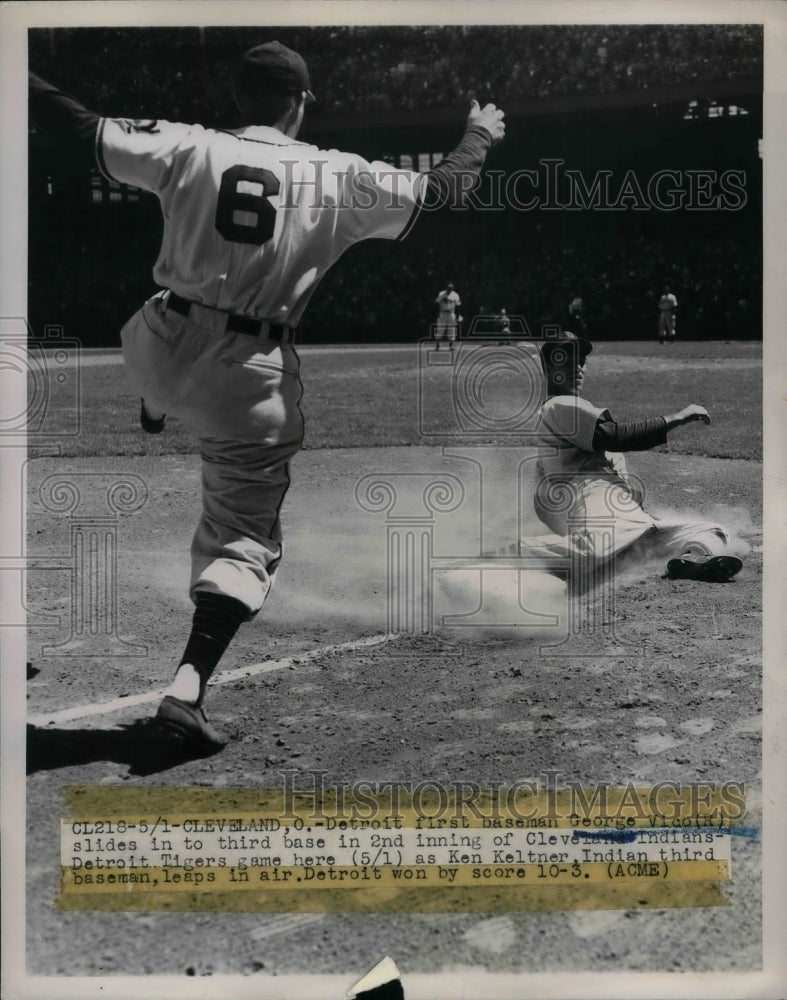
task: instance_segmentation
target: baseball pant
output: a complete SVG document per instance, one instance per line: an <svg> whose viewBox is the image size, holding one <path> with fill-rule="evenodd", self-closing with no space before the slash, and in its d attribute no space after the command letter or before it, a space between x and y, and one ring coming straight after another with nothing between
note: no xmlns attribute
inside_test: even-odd
<svg viewBox="0 0 787 1000"><path fill-rule="evenodd" d="M455 341L457 336L457 326L455 317L452 315L445 317L439 316L435 326L435 340L439 341L444 340L451 341Z"/></svg>
<svg viewBox="0 0 787 1000"><path fill-rule="evenodd" d="M569 535L552 534L522 537L520 544L521 554L544 559L545 569L549 561L575 559L580 566L605 563L614 559L619 568L623 565L652 558L698 557L724 554L730 543L730 534L724 526L711 521L690 521L651 518L651 525L643 531L632 530L632 526L615 522L610 525L579 526Z"/></svg>
<svg viewBox="0 0 787 1000"><path fill-rule="evenodd" d="M548 493L536 491L535 506L539 518L552 530L552 534L523 537L520 542L521 555L543 561L543 569L554 568L557 560L563 567L572 566L579 586L592 585L594 574L612 561L619 571L635 563L648 560L721 555L727 550L731 541L730 532L722 525L714 522L676 517L661 518L648 514L634 499L620 480L590 480L583 482L580 476L571 486L571 493L555 494L552 503L548 502Z"/></svg>
<svg viewBox="0 0 787 1000"><path fill-rule="evenodd" d="M260 609L270 589L282 552L280 509L289 485L289 461L302 444L303 420L299 405L302 392L297 354L291 346L248 335L225 332L227 314L194 304L187 318L166 308L166 293L159 293L131 318L121 332L124 360L134 391L156 410L178 417L197 439L202 457L202 513L192 541L190 595L203 591L226 595L244 603L252 616Z"/></svg>
<svg viewBox="0 0 787 1000"><path fill-rule="evenodd" d="M676 319L675 315L667 311L663 311L659 313L658 330L658 335L660 339L665 339L668 337L674 337L676 333Z"/></svg>

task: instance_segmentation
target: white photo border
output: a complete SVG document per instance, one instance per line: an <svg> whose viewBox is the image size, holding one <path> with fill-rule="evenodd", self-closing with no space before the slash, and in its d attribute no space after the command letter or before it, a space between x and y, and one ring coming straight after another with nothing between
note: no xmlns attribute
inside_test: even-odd
<svg viewBox="0 0 787 1000"><path fill-rule="evenodd" d="M476 997L492 1000L524 996L590 1000L594 998L776 998L787 996L787 963L783 939L787 885L787 807L787 750L783 734L787 716L786 631L783 598L787 590L787 553L784 513L787 508L787 453L782 432L787 424L787 371L782 324L787 313L787 190L785 180L787 109L787 9L780 1L722 2L718 0L652 3L647 0L558 0L552 3L461 0L382 0L337 3L330 0L234 0L220 4L198 0L101 0L90 2L6 2L0 9L0 119L2 130L0 165L0 299L3 316L26 316L26 185L27 31L28 27L237 25L398 24L762 23L765 29L764 164L764 313L765 555L763 592L765 608L763 835L764 908L763 971L735 974L669 974L609 973L501 975L463 969L460 974L406 975L407 1000ZM2 762L3 994L9 1000L101 997L136 1000L142 992L152 998L209 997L330 1000L341 997L365 969L348 969L346 976L214 977L199 980L164 976L137 977L30 977L25 970L25 882L24 677L18 667L27 661L23 629L0 628L2 660ZM23 526L23 498L4 491L0 511L0 553ZM25 377L0 372L0 414L22 412L26 393ZM19 458L0 448L0 483L8 462ZM0 573L0 607L6 596Z"/></svg>

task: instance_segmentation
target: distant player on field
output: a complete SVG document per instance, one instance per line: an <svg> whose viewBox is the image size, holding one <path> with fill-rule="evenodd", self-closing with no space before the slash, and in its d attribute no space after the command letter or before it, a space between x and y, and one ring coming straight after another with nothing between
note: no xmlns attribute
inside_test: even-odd
<svg viewBox="0 0 787 1000"><path fill-rule="evenodd" d="M500 312L497 317L498 334L507 339L511 334L510 319L505 308L501 308ZM501 340L497 342L500 347L502 345L507 341Z"/></svg>
<svg viewBox="0 0 787 1000"><path fill-rule="evenodd" d="M449 349L453 350L454 343L457 337L458 324L461 320L458 314L458 310L461 305L461 300L452 282L448 282L445 289L439 292L435 302L438 307L438 315L436 323L434 336L436 343L435 349L439 351L442 340L448 341Z"/></svg>
<svg viewBox="0 0 787 1000"><path fill-rule="evenodd" d="M658 306L658 336L661 346L667 341L674 342L676 335L676 324L677 302L676 296L671 292L669 286L665 284L663 292L659 299Z"/></svg>
<svg viewBox="0 0 787 1000"><path fill-rule="evenodd" d="M579 576L571 582L577 590L592 586L599 567L614 562L619 567L629 562L652 558L667 559L667 576L717 582L729 580L742 568L741 560L728 554L732 536L721 524L699 520L659 518L644 510L642 490L629 475L623 452L647 450L666 442L668 433L691 422L711 423L706 408L692 403L676 413L619 423L607 409L592 404L581 396L591 343L565 331L559 341L545 343L540 354L547 383L547 398L541 409L537 427L539 452L534 503L537 516L555 534L521 539L522 555L544 557L546 569L551 559L572 560Z"/></svg>
<svg viewBox="0 0 787 1000"><path fill-rule="evenodd" d="M566 319L565 328L573 332L580 337L586 337L587 333L587 325L584 314L584 305L582 297L578 295L570 294L566 314Z"/></svg>
<svg viewBox="0 0 787 1000"><path fill-rule="evenodd" d="M302 445L300 362L293 346L297 328L317 283L350 245L369 238L403 239L418 221L421 206L463 205L467 175L477 175L491 146L504 136L503 111L473 101L460 145L425 175L349 153L322 150L297 140L307 103L313 100L307 67L301 56L275 41L247 51L236 72L236 101L246 124L235 130L213 130L190 124L100 117L34 75L30 76L31 112L88 170L96 165L106 177L156 193L164 216L163 244L153 273L160 289L122 329L124 358L131 382L142 400L143 429L158 433L167 414L175 414L196 437L202 456L202 514L192 542L190 596L196 608L191 633L172 683L158 708L158 725L182 738L216 746L224 742L208 721L202 706L208 680L238 628L261 610L282 557L280 512L290 481L290 461Z"/></svg>

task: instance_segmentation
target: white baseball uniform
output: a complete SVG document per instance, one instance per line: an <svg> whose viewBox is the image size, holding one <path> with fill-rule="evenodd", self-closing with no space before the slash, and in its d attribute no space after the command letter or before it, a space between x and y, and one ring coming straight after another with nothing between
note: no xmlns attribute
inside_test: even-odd
<svg viewBox="0 0 787 1000"><path fill-rule="evenodd" d="M536 514L554 534L522 538L521 554L544 559L545 568L559 560L571 560L587 582L594 569L625 554L633 559L718 555L725 551L731 540L726 528L714 522L659 518L643 510L641 492L630 478L623 454L593 450L593 441L598 420L612 420L609 411L595 406L585 399L571 395L549 397L541 409L537 428L538 440L537 480L534 501Z"/></svg>
<svg viewBox="0 0 787 1000"><path fill-rule="evenodd" d="M261 608L281 556L280 508L289 484L289 461L302 445L300 364L290 336L320 278L349 246L366 238L402 239L416 217L427 176L334 150L326 151L291 138L274 128L255 126L229 132L163 121L144 122L102 118L97 135L97 160L108 177L156 193L164 215L164 235L153 277L166 290L149 299L122 330L124 359L135 390L155 410L178 416L197 437L202 455L203 513L192 543L191 593L206 591L234 597L255 613ZM249 321L260 320L259 331L246 332Z"/></svg>
<svg viewBox="0 0 787 1000"><path fill-rule="evenodd" d="M677 301L676 296L672 293L663 293L659 300L658 306L659 310L658 329L658 334L659 338L664 339L667 337L674 338L676 334L676 317Z"/></svg>
<svg viewBox="0 0 787 1000"><path fill-rule="evenodd" d="M457 335L457 310L461 305L461 298L455 290L444 289L438 295L437 300L438 308L438 315L435 332L435 339L439 340L446 339L450 341L455 340Z"/></svg>

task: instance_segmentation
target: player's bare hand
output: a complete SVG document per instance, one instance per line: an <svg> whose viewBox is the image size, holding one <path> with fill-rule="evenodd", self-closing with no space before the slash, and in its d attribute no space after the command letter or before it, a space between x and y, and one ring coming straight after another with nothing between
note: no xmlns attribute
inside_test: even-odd
<svg viewBox="0 0 787 1000"><path fill-rule="evenodd" d="M681 419L681 423L685 424L696 421L701 421L708 426L711 421L710 417L706 408L697 404L690 404L681 411L679 415Z"/></svg>
<svg viewBox="0 0 787 1000"><path fill-rule="evenodd" d="M491 103L481 108L477 100L472 100L468 118L467 126L481 126L491 135L493 145L499 143L505 136L504 112Z"/></svg>

